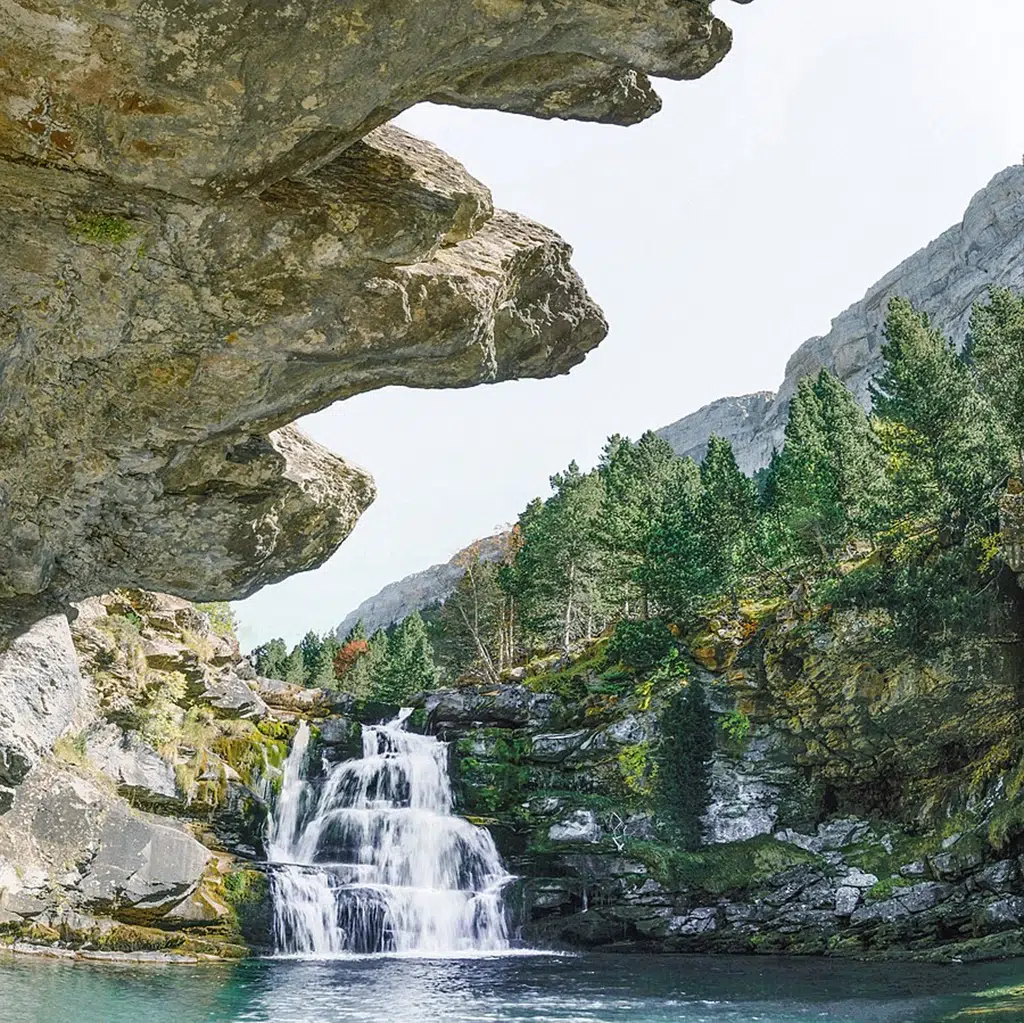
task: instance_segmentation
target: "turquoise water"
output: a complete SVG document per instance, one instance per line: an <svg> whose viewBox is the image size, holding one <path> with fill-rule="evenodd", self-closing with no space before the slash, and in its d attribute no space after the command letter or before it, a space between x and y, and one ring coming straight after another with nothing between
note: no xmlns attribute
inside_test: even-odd
<svg viewBox="0 0 1024 1023"><path fill-rule="evenodd" d="M262 960L230 966L135 966L54 961L0 954L0 1019L28 1023L437 1023L714 1023L721 1021L868 1023L936 1023L947 1020L1024 1021L1024 962L942 967L763 958L655 957L601 955L452 960L370 958L323 962Z"/></svg>

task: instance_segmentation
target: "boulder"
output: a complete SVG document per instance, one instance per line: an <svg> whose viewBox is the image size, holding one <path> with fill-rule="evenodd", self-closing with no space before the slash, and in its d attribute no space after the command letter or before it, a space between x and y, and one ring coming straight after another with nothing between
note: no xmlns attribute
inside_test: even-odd
<svg viewBox="0 0 1024 1023"><path fill-rule="evenodd" d="M837 917L849 917L861 902L862 892L860 888L849 886L840 886L835 892L834 912Z"/></svg>
<svg viewBox="0 0 1024 1023"><path fill-rule="evenodd" d="M556 763L564 760L572 753L580 749L590 733L584 729L568 733L540 733L532 736L529 756L531 760L543 763Z"/></svg>
<svg viewBox="0 0 1024 1023"><path fill-rule="evenodd" d="M180 828L143 818L118 805L108 807L96 836L97 851L84 873L80 886L85 906L105 912L128 922L144 922L161 917L192 892L202 877L211 854L208 850Z"/></svg>
<svg viewBox="0 0 1024 1023"><path fill-rule="evenodd" d="M53 746L55 741L72 723L76 709L83 696L83 682L67 619L62 615L50 615L14 641L0 655L0 797L0 812L10 807L13 794L12 790Z"/></svg>
<svg viewBox="0 0 1024 1023"><path fill-rule="evenodd" d="M486 688L444 689L429 693L425 700L425 707L431 727L438 732L455 732L473 727L542 728L565 713L561 699L550 693L537 693L522 685L500 685Z"/></svg>
<svg viewBox="0 0 1024 1023"><path fill-rule="evenodd" d="M136 732L121 730L116 724L96 724L88 731L86 737L86 754L93 765L115 782L120 793L134 803L153 808L177 808L182 801L177 785L173 766Z"/></svg>
<svg viewBox="0 0 1024 1023"><path fill-rule="evenodd" d="M0 834L0 905L23 915L63 907L111 915L126 922L143 923L160 918L194 890L202 878L211 853L183 829L132 809L125 801L89 779L52 763L41 763L22 784Z"/></svg>
<svg viewBox="0 0 1024 1023"><path fill-rule="evenodd" d="M205 672L201 682L191 688L190 696L194 702L207 704L212 707L218 716L225 718L259 719L268 713L268 706L258 693L231 671L224 671L219 674Z"/></svg>
<svg viewBox="0 0 1024 1023"><path fill-rule="evenodd" d="M603 836L603 832L593 811L581 809L572 813L569 817L549 827L548 832L548 839L553 842L586 843L598 843Z"/></svg>
<svg viewBox="0 0 1024 1023"><path fill-rule="evenodd" d="M268 707L298 713L308 713L325 705L325 695L322 690L306 688L275 679L257 677L251 684L253 690Z"/></svg>

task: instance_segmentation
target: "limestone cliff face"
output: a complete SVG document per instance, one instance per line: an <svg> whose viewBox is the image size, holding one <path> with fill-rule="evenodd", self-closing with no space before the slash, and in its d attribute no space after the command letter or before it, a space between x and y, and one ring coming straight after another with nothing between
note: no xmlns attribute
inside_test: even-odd
<svg viewBox="0 0 1024 1023"><path fill-rule="evenodd" d="M507 556L508 547L505 533L478 541L455 555L447 562L435 565L387 585L348 614L334 631L338 639L342 641L360 621L368 635L402 621L413 613L445 600L452 594L466 571L466 557L473 557L485 561L498 561Z"/></svg>
<svg viewBox="0 0 1024 1023"><path fill-rule="evenodd" d="M990 286L999 285L1020 289L1024 284L1024 166L1013 166L1001 172L971 200L962 222L902 263L870 288L865 297L834 319L830 333L804 342L789 360L782 385L775 395L768 392L717 401L658 431L682 455L702 457L708 436L714 434L731 440L741 467L749 473L768 464L773 449L781 446L789 404L799 379L825 368L836 374L866 407L869 403L868 382L879 367L884 320L891 297L906 296L959 344L966 340L972 304L984 299Z"/></svg>
<svg viewBox="0 0 1024 1023"><path fill-rule="evenodd" d="M197 597L242 597L265 584L321 563L342 541L374 494L369 475L300 435L287 424L338 399L388 384L445 388L565 372L603 338L606 323L569 264L571 249L549 230L493 207L487 189L437 149L384 124L396 113L424 99L534 114L631 123L658 109L646 73L688 79L709 71L729 49L730 33L700 0L584 3L317 1L296 5L119 0L51 5L18 0L0 7L0 188L6 207L0 230L0 637L9 637L71 601L125 584Z"/></svg>

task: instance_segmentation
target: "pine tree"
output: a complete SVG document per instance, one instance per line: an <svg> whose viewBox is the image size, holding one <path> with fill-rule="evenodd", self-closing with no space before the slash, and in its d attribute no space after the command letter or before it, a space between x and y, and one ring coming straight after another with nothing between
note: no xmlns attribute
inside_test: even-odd
<svg viewBox="0 0 1024 1023"><path fill-rule="evenodd" d="M668 611L679 618L690 619L696 615L709 596L718 591L718 580L702 534L701 498L703 489L698 468L691 459L684 459L685 469L668 489L661 514L653 524L645 566L646 582L649 590Z"/></svg>
<svg viewBox="0 0 1024 1023"><path fill-rule="evenodd" d="M326 635L321 643L310 677L309 686L316 688L332 689L336 687L337 681L334 668L335 657L340 649L340 645L333 635Z"/></svg>
<svg viewBox="0 0 1024 1023"><path fill-rule="evenodd" d="M960 543L973 533L987 531L996 514L993 487L1006 474L1007 452L994 427L990 408L977 391L971 370L950 342L904 299L892 299L885 327L884 368L871 386L874 411L881 421L880 432L889 461L892 482L890 516L906 530L929 525L938 530L944 544Z"/></svg>
<svg viewBox="0 0 1024 1023"><path fill-rule="evenodd" d="M1024 296L1018 296L1003 287L992 290L988 304L975 306L971 320L969 350L977 370L983 392L993 408L1000 427L1013 446L1014 470L1018 475L1024 474Z"/></svg>
<svg viewBox="0 0 1024 1023"><path fill-rule="evenodd" d="M597 538L597 524L601 514L603 483L598 473L583 474L573 461L565 471L550 478L555 494L546 501L531 503L520 518L523 545L517 557L513 584L525 618L533 630L546 640L556 642L567 654L574 639L595 635L604 624L604 608L600 593L600 550Z"/></svg>
<svg viewBox="0 0 1024 1023"><path fill-rule="evenodd" d="M659 823L668 838L685 850L694 850L701 844L702 820L710 801L711 789L711 759L714 748L714 723L702 681L693 677L684 689L673 696L661 716L659 727L661 736L657 753L656 791Z"/></svg>
<svg viewBox="0 0 1024 1023"><path fill-rule="evenodd" d="M774 526L772 552L783 560L810 559L825 566L834 562L857 532L867 532L877 514L885 486L883 453L865 414L841 381L824 369L817 377L801 379L790 407L784 450L774 455L764 484L763 503Z"/></svg>
<svg viewBox="0 0 1024 1023"><path fill-rule="evenodd" d="M249 657L254 663L257 673L263 677L280 680L284 680L288 658L288 651L283 639L275 638L255 648Z"/></svg>
<svg viewBox="0 0 1024 1023"><path fill-rule="evenodd" d="M602 585L612 606L624 617L638 616L643 619L650 615L649 594L651 539L660 518L667 494L686 468L667 442L648 430L636 443L615 434L606 444L599 467L604 489L598 536L602 550Z"/></svg>
<svg viewBox="0 0 1024 1023"><path fill-rule="evenodd" d="M320 662L322 643L319 637L314 631L310 630L303 637L299 644L303 659L306 677L309 681L313 678Z"/></svg>
<svg viewBox="0 0 1024 1023"><path fill-rule="evenodd" d="M301 645L297 645L292 651L285 663L284 680L291 684L302 686L307 685L309 677Z"/></svg>
<svg viewBox="0 0 1024 1023"><path fill-rule="evenodd" d="M749 572L756 541L759 511L757 492L752 480L739 470L729 441L713 436L709 439L708 450L699 470L702 488L698 503L700 533L707 548L705 557L718 592L730 593L736 600L736 589L743 574Z"/></svg>

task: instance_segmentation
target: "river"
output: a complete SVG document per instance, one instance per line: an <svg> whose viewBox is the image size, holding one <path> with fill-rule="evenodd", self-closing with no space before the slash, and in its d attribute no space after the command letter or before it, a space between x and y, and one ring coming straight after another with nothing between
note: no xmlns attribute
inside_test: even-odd
<svg viewBox="0 0 1024 1023"><path fill-rule="evenodd" d="M373 956L326 960L249 960L236 965L174 966L133 966L47 960L4 954L0 956L0 1019L20 1023L490 1023L690 1023L829 1021L833 1023L938 1023L942 1021L1005 1023L1024 1021L1024 961L952 967L747 957L581 955L437 959Z"/></svg>

